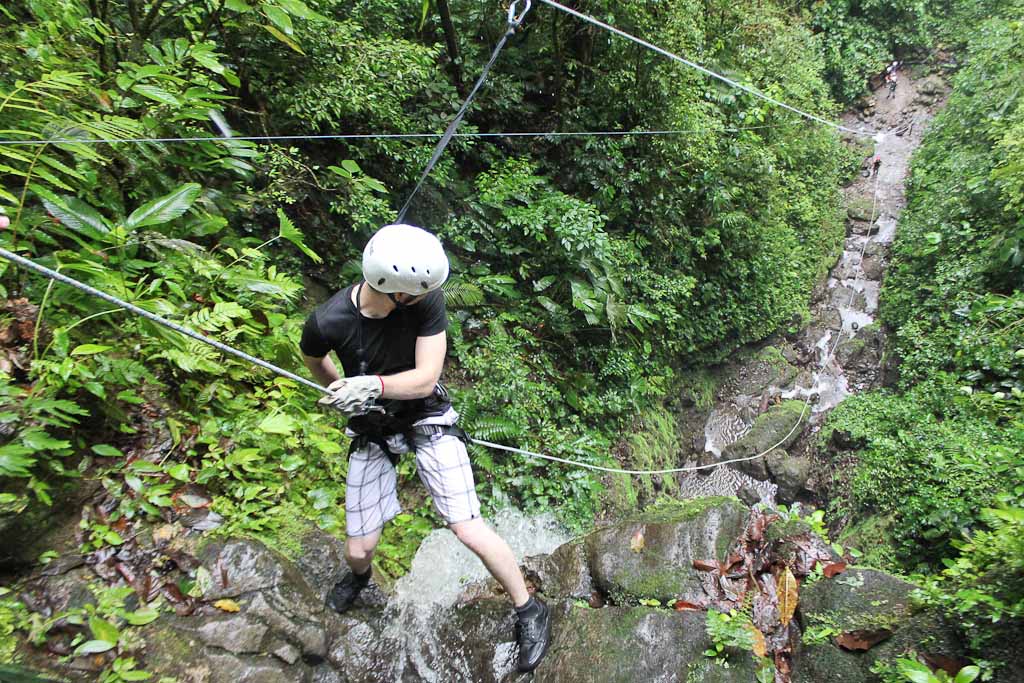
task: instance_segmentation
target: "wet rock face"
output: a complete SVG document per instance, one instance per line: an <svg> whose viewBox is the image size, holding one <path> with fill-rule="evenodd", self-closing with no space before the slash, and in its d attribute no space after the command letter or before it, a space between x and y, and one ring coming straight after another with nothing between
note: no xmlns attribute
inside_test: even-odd
<svg viewBox="0 0 1024 683"><path fill-rule="evenodd" d="M879 660L891 661L912 649L922 654L958 659L963 657L963 648L955 627L936 614L926 612L915 613L910 594L918 587L902 579L875 569L851 568L831 580L822 580L802 590L799 608L806 628L812 633L815 627L825 626L842 634L839 638L819 639L811 638L798 654L799 667L794 668L793 683L814 683L836 681L877 681L870 669ZM873 643L867 650L843 649L840 638L855 635L863 643Z"/></svg>
<svg viewBox="0 0 1024 683"><path fill-rule="evenodd" d="M747 458L756 454L768 451L774 447L784 449L800 435L800 430L792 428L799 422L804 406L803 401L786 401L772 408L758 417L748 433L740 439L723 450L723 459ZM732 464L735 468L761 481L769 479L769 471L763 457Z"/></svg>
<svg viewBox="0 0 1024 683"><path fill-rule="evenodd" d="M660 513L650 514L596 532L587 538L587 556L596 586L618 602L632 598L648 598L662 600L677 598L699 603L703 593L702 582L707 576L693 568L693 560L725 560L730 545L743 531L748 511L738 500L725 498L712 498L695 501ZM638 533L643 537L643 548L636 551Z"/></svg>

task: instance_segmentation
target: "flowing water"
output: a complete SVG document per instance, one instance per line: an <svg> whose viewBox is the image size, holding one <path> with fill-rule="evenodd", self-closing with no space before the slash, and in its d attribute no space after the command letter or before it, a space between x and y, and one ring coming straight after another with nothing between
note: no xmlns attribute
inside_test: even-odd
<svg viewBox="0 0 1024 683"><path fill-rule="evenodd" d="M415 555L410 572L398 581L386 609L387 624L381 637L396 644L397 656L389 672L382 672L380 681L401 681L414 674L415 680L437 683L455 680L474 680L472 665L452 644L451 634L443 634L443 627L459 597L470 583L488 579L489 575L482 562L447 529L437 529L426 538ZM510 507L500 510L488 524L509 544L517 558L550 553L571 539L571 535L559 524L551 513L530 517ZM496 643L492 666L494 678L500 679L512 673L517 652L510 629L506 641Z"/></svg>

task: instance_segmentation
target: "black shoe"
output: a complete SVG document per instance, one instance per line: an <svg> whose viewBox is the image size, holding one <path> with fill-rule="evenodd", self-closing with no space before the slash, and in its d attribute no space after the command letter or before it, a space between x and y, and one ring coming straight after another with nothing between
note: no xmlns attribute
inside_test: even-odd
<svg viewBox="0 0 1024 683"><path fill-rule="evenodd" d="M550 609L541 601L534 597L530 600L536 604L518 617L516 625L516 638L519 646L518 671L526 673L536 668L546 653L549 645L551 630L551 622Z"/></svg>
<svg viewBox="0 0 1024 683"><path fill-rule="evenodd" d="M371 571L361 576L351 572L335 585L327 597L327 605L338 613L343 613L350 608L364 588L369 584Z"/></svg>

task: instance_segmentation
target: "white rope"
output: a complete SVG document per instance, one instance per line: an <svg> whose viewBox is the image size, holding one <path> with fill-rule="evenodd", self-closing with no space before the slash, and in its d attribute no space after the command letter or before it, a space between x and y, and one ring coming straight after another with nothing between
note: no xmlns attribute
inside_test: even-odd
<svg viewBox="0 0 1024 683"><path fill-rule="evenodd" d="M726 460L706 465L658 470L634 470L605 467L541 454L525 450L476 439L469 439L474 443L488 447L575 466L609 473L635 475L657 475L697 471L707 469L712 469L734 463L752 460L762 457L778 447L790 438L802 421L813 394L805 399L801 415L786 436L778 442L764 451L751 456Z"/></svg>
<svg viewBox="0 0 1024 683"><path fill-rule="evenodd" d="M252 363L327 395L333 394L330 390L309 380L208 337L76 280L4 249L0 248L0 256L17 265L39 273L52 280L66 284L203 343ZM763 452L752 456L724 461L709 465L662 470L628 470L604 467L542 454L472 438L471 442L479 445L579 467L612 473L639 475L665 474L715 468L734 462L740 462L761 457L786 441L795 431L802 421L811 397L809 396L805 402L800 416L788 434L775 445Z"/></svg>
<svg viewBox="0 0 1024 683"><path fill-rule="evenodd" d="M804 111L769 96L753 88L739 83L727 77L717 73L703 66L614 27L597 19L584 14L552 0L538 0L541 2L584 21L604 29L654 51L662 55L736 88L797 114L803 117L851 134L861 136L874 136L875 132L852 129Z"/></svg>
<svg viewBox="0 0 1024 683"><path fill-rule="evenodd" d="M197 143L201 142L222 143L237 141L260 142L314 140L416 139L440 138L444 133L369 133L361 134L287 135L265 136L241 136L221 137L217 136L130 138L65 138L20 140L0 139L0 145L103 144L176 143ZM684 130L667 129L663 130L599 131L558 131L474 132L455 133L453 137L480 138L551 137L574 137L658 136L707 134L707 129L692 129ZM720 132L739 132L780 127L785 123L755 126L723 128Z"/></svg>

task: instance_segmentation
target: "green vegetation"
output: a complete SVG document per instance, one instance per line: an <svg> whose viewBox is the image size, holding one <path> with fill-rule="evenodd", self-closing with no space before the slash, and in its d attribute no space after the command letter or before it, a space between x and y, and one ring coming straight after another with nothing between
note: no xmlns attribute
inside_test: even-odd
<svg viewBox="0 0 1024 683"><path fill-rule="evenodd" d="M874 536L879 543L869 551L872 562L923 573L926 599L948 610L965 629L976 656L1020 629L1024 592L1020 541L1024 470L1024 330L1020 323L1024 309L1021 209L1024 183L1024 108L1020 104L1019 85L1024 77L1024 28L1019 21L1022 5L1010 1L971 31L966 66L956 75L948 107L939 114L913 162L913 175L894 251L894 260L881 295L883 320L894 333L889 337L901 362L898 387L862 395L843 403L830 418L823 442L837 429L855 446L859 463L848 479L849 498L834 500L835 509L860 520L854 542Z"/></svg>

